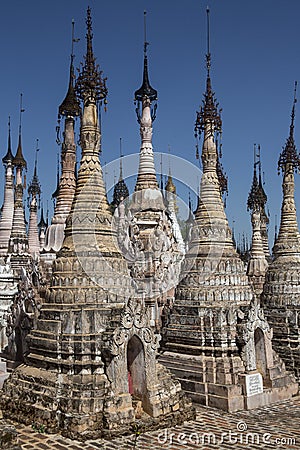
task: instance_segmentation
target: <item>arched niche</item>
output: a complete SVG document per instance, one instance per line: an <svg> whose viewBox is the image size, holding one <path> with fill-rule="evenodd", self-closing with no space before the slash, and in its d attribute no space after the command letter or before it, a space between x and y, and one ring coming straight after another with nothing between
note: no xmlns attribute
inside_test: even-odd
<svg viewBox="0 0 300 450"><path fill-rule="evenodd" d="M144 404L146 397L146 384L145 361L145 355L143 343L137 335L133 335L128 342L127 347L127 359L128 381L128 388L129 392L133 397L142 401L142 404Z"/></svg>
<svg viewBox="0 0 300 450"><path fill-rule="evenodd" d="M254 335L255 354L256 362L256 366L257 370L261 373L262 377L265 378L267 373L267 359L265 343L265 337L263 332L258 326L255 330Z"/></svg>

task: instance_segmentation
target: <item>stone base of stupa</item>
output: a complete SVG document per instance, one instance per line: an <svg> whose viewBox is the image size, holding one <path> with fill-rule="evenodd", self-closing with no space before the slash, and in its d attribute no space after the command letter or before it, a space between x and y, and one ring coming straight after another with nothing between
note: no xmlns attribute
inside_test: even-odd
<svg viewBox="0 0 300 450"><path fill-rule="evenodd" d="M265 309L267 319L273 330L273 340L272 338L273 347L285 363L287 369L294 372L297 380L300 381L300 306L292 305L287 305L282 307Z"/></svg>
<svg viewBox="0 0 300 450"><path fill-rule="evenodd" d="M141 407L143 403L127 392L119 393L113 393L108 377L103 373L70 375L23 364L16 368L6 381L0 394L0 407L5 418L29 425L35 424L47 432L59 433L65 436L82 440L105 436L131 433L138 429L148 430L160 428L162 423L166 426L172 426L195 418L195 412L190 401L184 394L179 384L164 366L157 364L158 382L149 394L148 408Z"/></svg>
<svg viewBox="0 0 300 450"><path fill-rule="evenodd" d="M230 412L251 409L266 405L290 398L298 393L298 386L293 375L285 371L284 364L278 359L273 367L269 369L267 375L262 382L252 386L252 392L247 392L248 384L257 378L263 380L260 374L257 370L250 373L246 373L242 359L238 356L222 356L218 357L197 355L198 356L169 352L165 352L160 356L159 361L172 371L181 384L182 388L194 402L204 405L221 409ZM262 391L255 395L255 390Z"/></svg>
<svg viewBox="0 0 300 450"><path fill-rule="evenodd" d="M273 330L273 336L272 340L273 346L276 351L285 363L287 369L294 372L297 380L300 381L300 262L298 258L295 260L288 258L285 262L283 258L275 260L267 273L265 286L262 295L262 306L264 309L266 317Z"/></svg>

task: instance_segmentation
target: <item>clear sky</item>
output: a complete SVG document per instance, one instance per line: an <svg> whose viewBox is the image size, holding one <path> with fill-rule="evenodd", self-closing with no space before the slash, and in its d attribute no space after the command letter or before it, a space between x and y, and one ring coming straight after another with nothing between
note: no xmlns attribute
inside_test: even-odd
<svg viewBox="0 0 300 450"><path fill-rule="evenodd" d="M229 193L226 210L230 225L235 221L235 233L250 232L250 218L245 208L253 171L253 144L260 144L270 213L270 234L273 239L275 215L280 216L281 194L281 178L277 174L277 160L288 135L295 79L300 82L300 0L254 0L250 1L230 0L113 0L109 1L61 0L42 1L30 0L11 0L0 3L0 56L1 60L0 133L0 148L3 156L7 148L7 119L11 115L13 152L17 146L19 111L19 95L23 92L23 151L28 164L27 181L32 178L36 139L39 138L39 175L42 186L44 206L55 190L56 182L56 164L58 149L55 130L58 106L66 95L71 46L71 20L75 19L75 36L81 39L75 46L75 68L82 61L85 50L85 19L87 5L92 9L94 40L94 52L107 80L108 91L108 108L102 119L102 163L109 162L119 157L119 140L122 136L124 155L139 152L140 139L133 101L134 91L141 86L143 55L143 11L147 9L147 32L150 79L152 86L158 90L159 100L153 138L154 151L167 153L169 145L172 154L184 158L196 165L195 155L194 122L205 89L206 17L206 5L210 7L210 17L212 66L211 73L213 88L222 109L223 129L223 165L229 179ZM300 149L300 111L296 111L295 138ZM296 200L300 211L300 183L297 179ZM180 195L187 201L188 189L180 188Z"/></svg>

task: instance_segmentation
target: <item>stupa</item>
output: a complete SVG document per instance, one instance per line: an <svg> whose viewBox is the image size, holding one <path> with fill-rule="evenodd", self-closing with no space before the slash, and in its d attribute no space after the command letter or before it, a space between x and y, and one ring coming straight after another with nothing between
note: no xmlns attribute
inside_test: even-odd
<svg viewBox="0 0 300 450"><path fill-rule="evenodd" d="M53 264L53 274L50 287L46 292L37 324L28 337L29 352L25 364L16 368L4 385L0 403L4 415L27 423L40 422L47 430L57 431L72 437L100 436L103 432L128 432L128 428L135 423L135 403L144 411L143 421L158 425L163 420L176 423L191 415L191 405L185 401L179 384L164 367L156 362L159 335L155 334L151 326L150 310L141 297L135 295L126 261L119 250L115 231L112 225L112 216L106 196L99 157L100 147L100 134L97 105L107 94L106 82L96 64L92 46L92 32L91 11L87 9L87 48L84 63L76 83L76 90L83 104L80 135L82 154L74 198L70 214L67 218L64 241Z"/></svg>
<svg viewBox="0 0 300 450"><path fill-rule="evenodd" d="M268 245L264 245L265 240L264 240L266 229L266 220L267 216L265 213L265 205L266 197L263 190L261 180L261 176L259 176L260 182L257 177L257 166L258 164L260 169L260 160L257 160L256 146L254 146L254 169L252 185L248 198L247 205L248 209L251 213L252 233L252 243L250 253L250 258L247 267L247 274L258 297L262 293L265 276L268 266L267 256L268 254Z"/></svg>
<svg viewBox="0 0 300 450"><path fill-rule="evenodd" d="M2 159L5 170L4 202L3 203L1 216L0 221L0 256L4 257L7 255L9 240L12 228L14 207L14 174L13 159L14 159L11 148L11 138L10 119L9 117L8 130L8 147L6 155Z"/></svg>
<svg viewBox="0 0 300 450"><path fill-rule="evenodd" d="M151 85L149 80L147 48L148 44L145 32L143 76L142 85L135 93L136 112L140 130L141 141L137 179L134 191L130 199L128 216L124 217L122 210L123 205L119 205L118 234L119 244L128 262L131 274L140 297L145 299L146 304L151 308L151 324L158 331L161 325L161 310L164 303L174 295L174 288L178 282L181 264L185 248L181 248L177 237L173 232L172 225L172 219L166 207L163 196L157 181L152 142L153 122L156 118L157 100L157 91ZM146 13L144 13L144 26L146 31Z"/></svg>
<svg viewBox="0 0 300 450"><path fill-rule="evenodd" d="M72 46L70 66L68 91L65 98L59 107L58 114L58 143L61 144L61 173L60 178L58 173L58 184L54 195L56 199L54 214L50 225L46 231L45 242L41 259L47 264L51 264L56 254L62 245L64 237L64 231L67 217L70 212L76 186L76 175L75 177L76 163L75 124L75 119L79 116L81 111L74 87L74 51L73 47L74 43L74 20L72 23ZM60 142L59 133L61 118L64 117L64 122L63 143Z"/></svg>
<svg viewBox="0 0 300 450"><path fill-rule="evenodd" d="M159 360L174 373L193 400L199 403L231 411L242 409L249 409L286 398L297 393L298 387L293 375L285 372L283 363L273 351L271 339L272 334L258 300L254 295L245 272L243 264L233 245L232 235L224 210L221 180L225 180L220 172L219 157L216 145L217 135L221 130L221 118L212 88L210 74L211 59L208 40L206 89L202 108L197 115L196 132L203 132L202 160L203 174L201 179L199 201L195 214L195 223L192 229L191 243L184 263L180 281L176 290L174 304L169 312L163 332L162 353ZM209 25L209 9L206 17Z"/></svg>
<svg viewBox="0 0 300 450"><path fill-rule="evenodd" d="M278 165L278 171L283 173L283 180L282 184L283 196L281 211L281 218L279 232L273 248L273 255L274 259L267 272L262 297L262 304L269 322L273 330L273 343L274 347L284 361L288 369L294 370L298 381L300 377L300 325L299 321L300 315L300 236L298 228L294 193L295 189L294 173L300 170L300 158L295 146L294 131L296 96L296 86L292 111L290 129L288 138L279 158Z"/></svg>
<svg viewBox="0 0 300 450"><path fill-rule="evenodd" d="M20 112L20 116L19 135L17 151L12 163L16 170L14 206L12 228L9 241L8 252L10 256L11 267L19 274L22 268L26 269L29 265L31 260L31 256L29 252L28 241L25 219L25 211L23 198L25 182L24 170L27 168L27 164L24 158L22 148L21 129L21 118L24 110L22 107L22 95L21 93Z"/></svg>
<svg viewBox="0 0 300 450"><path fill-rule="evenodd" d="M29 252L33 258L38 261L40 253L40 245L38 225L38 219L37 212L39 207L41 191L40 183L38 178L37 171L37 154L39 150L38 147L38 139L37 144L35 161L33 178L28 187L28 201L30 213L29 222L28 232L28 236Z"/></svg>

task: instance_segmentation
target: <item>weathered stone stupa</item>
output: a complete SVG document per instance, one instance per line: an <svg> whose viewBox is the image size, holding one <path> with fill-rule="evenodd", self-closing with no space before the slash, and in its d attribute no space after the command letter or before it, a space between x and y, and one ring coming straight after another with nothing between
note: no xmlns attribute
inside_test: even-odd
<svg viewBox="0 0 300 450"><path fill-rule="evenodd" d="M248 198L247 205L248 210L251 212L252 234L252 242L250 254L250 258L248 262L247 273L255 292L259 296L262 291L266 273L268 266L266 251L268 252L268 246L264 245L263 236L267 228L265 228L267 215L265 213L265 204L266 196L262 187L261 179L258 181L256 168L258 164L260 168L260 160L257 161L256 146L254 146L254 169L252 185Z"/></svg>
<svg viewBox="0 0 300 450"><path fill-rule="evenodd" d="M27 268L31 260L31 255L29 254L28 239L25 221L25 213L23 197L25 182L25 176L23 172L27 167L27 164L24 158L22 150L21 129L21 119L23 110L22 105L22 93L21 95L20 118L18 147L16 154L13 160L13 165L16 171L14 206L12 228L9 241L8 253L10 254L11 267L17 272L20 272L21 268Z"/></svg>
<svg viewBox="0 0 300 450"><path fill-rule="evenodd" d="M172 177L171 170L169 167L169 172L167 182L165 186L165 201L167 206L167 210L172 224L172 230L178 244L181 253L184 254L185 252L185 245L183 240L181 230L177 218L177 213L178 208L176 200L176 187L174 183Z"/></svg>
<svg viewBox="0 0 300 450"><path fill-rule="evenodd" d="M0 221L0 256L2 257L6 256L8 249L9 240L12 228L13 217L14 207L14 177L13 156L11 148L11 140L10 119L9 119L8 142L8 147L6 155L2 159L5 170L4 202L3 203L1 216Z"/></svg>
<svg viewBox="0 0 300 450"><path fill-rule="evenodd" d="M28 235L29 252L35 260L39 259L40 251L40 246L38 224L38 218L37 213L39 206L40 201L41 189L37 173L37 152L39 151L38 146L38 139L37 141L37 145L35 161L34 172L32 180L28 187L28 199L30 214L29 220Z"/></svg>
<svg viewBox="0 0 300 450"><path fill-rule="evenodd" d="M289 136L278 161L278 171L282 171L283 177L282 187L283 193L280 228L273 250L274 259L267 272L262 297L262 303L269 322L273 329L273 343L274 347L290 370L294 370L298 381L300 377L300 235L298 229L294 192L295 188L294 179L294 172L300 171L300 158L294 142L294 130L296 95L296 86L292 112Z"/></svg>
<svg viewBox="0 0 300 450"><path fill-rule="evenodd" d="M66 220L70 212L75 192L76 184L75 170L76 164L76 154L75 133L74 129L75 123L75 118L80 115L80 106L74 90L74 56L73 52L74 34L74 20L72 23L72 47L70 67L68 91L65 98L59 107L59 125L62 117L64 117L64 126L63 141L61 145L61 175L58 181L57 189L55 193L56 199L54 214L50 225L47 229L45 239L45 243L43 251L42 260L49 264L52 262L56 254L61 247L63 242ZM60 145L60 140L58 135L58 142Z"/></svg>
<svg viewBox="0 0 300 450"><path fill-rule="evenodd" d="M162 352L160 361L172 370L192 399L203 404L231 411L242 409L248 409L290 396L299 390L292 375L287 374L281 361L273 354L271 340L271 331L258 302L254 297L242 262L233 245L232 236L224 210L220 180L225 178L218 171L218 154L216 146L216 134L221 128L221 120L212 89L210 75L210 54L208 46L207 61L207 82L203 105L197 116L196 130L204 133L202 152L203 175L201 180L199 202L195 215L195 222L190 245L183 268L182 278L176 290L174 304L170 312L163 334Z"/></svg>
<svg viewBox="0 0 300 450"><path fill-rule="evenodd" d="M146 303L151 309L151 323L158 331L161 326L161 311L163 304L174 296L174 289L178 282L184 251L173 231L172 219L166 208L162 192L159 188L156 175L152 142L153 122L156 118L157 100L157 91L151 86L149 81L147 48L148 43L145 39L144 46L144 60L142 85L135 93L136 112L140 130L141 141L137 179L134 191L130 199L128 216L123 213L124 205L120 204L117 222L119 245L129 264L130 271L139 297L144 298ZM146 21L146 12L143 17Z"/></svg>
<svg viewBox="0 0 300 450"><path fill-rule="evenodd" d="M48 430L55 430L71 436L100 436L104 430L127 430L135 418L134 401L139 402L144 412L159 421L166 416L173 420L182 421L190 412L190 404L185 411L185 402L179 383L175 381L167 370L156 362L159 337L150 326L150 311L140 298L129 298L134 293L126 262L117 246L116 234L112 226L112 217L106 196L99 158L100 138L97 103L107 95L107 88L101 72L95 62L92 46L92 29L90 8L87 14L87 50L84 64L76 83L76 90L83 103L80 137L82 153L75 194L70 214L67 220L63 244L53 264L53 275L50 287L47 291L36 328L32 330L28 340L29 350L25 364L18 367L5 382L0 402L4 415L28 423L36 421L45 425Z"/></svg>
<svg viewBox="0 0 300 450"><path fill-rule="evenodd" d="M112 204L113 208L117 208L120 204L120 203L126 201L124 202L128 203L129 191L127 186L123 177L123 166L122 161L123 157L122 148L122 138L120 138L120 165L119 178L117 183L115 184L113 194L113 199Z"/></svg>

